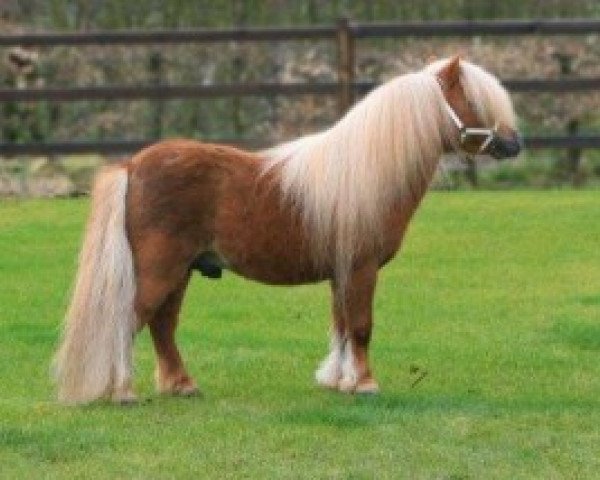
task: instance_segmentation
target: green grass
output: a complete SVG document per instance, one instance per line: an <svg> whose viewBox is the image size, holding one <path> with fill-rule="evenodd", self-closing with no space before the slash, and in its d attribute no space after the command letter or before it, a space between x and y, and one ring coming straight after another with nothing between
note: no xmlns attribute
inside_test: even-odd
<svg viewBox="0 0 600 480"><path fill-rule="evenodd" d="M101 403L78 409L56 405L47 372L75 267L75 257L88 204L82 200L0 201L0 478L18 478L472 478L599 478L600 468L600 196L597 191L552 191L544 192L467 192L430 194L409 230L402 254L382 271L376 302L376 323L371 358L383 392L377 397L353 397L322 391L314 386L311 375L326 351L329 307L327 285L279 289L248 282L228 274L218 283L194 277L185 304L178 338L191 373L196 376L205 394L203 399L160 398L152 392L153 355L147 332L142 333L136 344L136 387L144 403L126 408ZM429 372L413 389L414 366Z"/></svg>

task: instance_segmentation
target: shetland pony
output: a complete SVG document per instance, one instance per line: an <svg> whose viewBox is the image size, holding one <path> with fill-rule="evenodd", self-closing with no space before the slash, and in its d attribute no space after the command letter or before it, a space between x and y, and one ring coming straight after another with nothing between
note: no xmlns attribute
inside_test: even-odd
<svg viewBox="0 0 600 480"><path fill-rule="evenodd" d="M319 385L344 392L373 393L379 389L367 361L372 324L372 306L378 270L397 253L407 226L427 188L443 153L487 154L500 159L518 154L521 144L515 129L515 118L509 96L494 77L482 69L457 57L433 63L420 71L395 78L371 92L330 129L255 154L226 146L183 140L163 141L142 150L129 160L101 171L93 188L91 212L79 260L79 268L59 350L53 363L60 401L73 404L109 397L118 402L135 401L132 385L132 351L134 334L145 326L149 327L157 357L156 378L158 392L181 395L196 394L197 386L186 370L174 340L179 311L192 270L198 270L206 277L219 278L223 268L266 284L291 285L329 280L332 288L332 349L315 374Z"/></svg>

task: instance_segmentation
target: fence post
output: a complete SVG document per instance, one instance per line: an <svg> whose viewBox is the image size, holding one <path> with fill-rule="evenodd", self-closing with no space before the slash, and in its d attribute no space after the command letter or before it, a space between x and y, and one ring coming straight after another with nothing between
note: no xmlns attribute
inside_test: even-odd
<svg viewBox="0 0 600 480"><path fill-rule="evenodd" d="M573 147L566 150L566 163L571 175L571 182L573 186L578 187L582 186L584 182L584 176L582 176L580 168L582 152L581 148ZM580 122L578 118L571 118L567 123L567 132L568 136L576 136L579 132L580 126Z"/></svg>
<svg viewBox="0 0 600 480"><path fill-rule="evenodd" d="M573 186L581 186L583 182L583 178L580 172L580 167L582 150L574 147L567 149L565 161L565 166ZM559 63L561 76L567 77L573 74L573 64L575 59L572 54L562 54L558 52L553 55ZM574 136L578 134L580 125L580 122L578 118L571 118L567 121L566 130L568 136Z"/></svg>
<svg viewBox="0 0 600 480"><path fill-rule="evenodd" d="M241 137L244 132L244 128L242 116L242 100L239 95L235 95L232 99L232 116L233 130L236 137L237 138ZM241 83L245 67L245 63L242 55L240 52L240 48L239 44L236 44L232 62L232 83L237 84Z"/></svg>
<svg viewBox="0 0 600 480"><path fill-rule="evenodd" d="M338 20L337 29L338 70L338 104L340 117L352 106L354 98L354 90L353 88L355 76L354 66L355 60L355 50L354 39L351 27L350 21L347 17L343 17Z"/></svg>
<svg viewBox="0 0 600 480"><path fill-rule="evenodd" d="M148 66L150 73L150 81L152 85L159 86L162 84L163 72L163 63L162 54L157 51L150 53ZM150 133L152 139L157 140L161 138L162 133L164 110L164 102L161 100L156 100L152 114Z"/></svg>
<svg viewBox="0 0 600 480"><path fill-rule="evenodd" d="M475 160L467 155L466 162L465 176L467 180L471 187L476 188L478 187L479 181L478 168Z"/></svg>
<svg viewBox="0 0 600 480"><path fill-rule="evenodd" d="M238 84L242 82L246 65L242 49L240 43L236 41L233 45L233 53L231 67L231 80L234 84ZM232 18L236 28L241 29L246 26L251 6L244 0L235 0L231 2L232 10ZM244 127L242 115L242 99L239 95L235 95L232 99L232 121L234 134L236 138L240 138L244 132Z"/></svg>
<svg viewBox="0 0 600 480"><path fill-rule="evenodd" d="M570 147L566 149L566 155L558 158L554 166L554 175L560 181L570 181L573 186L580 186L584 180L579 168L581 159L582 149L575 147ZM574 73L573 66L574 57L571 53L557 51L551 55L558 63L560 78L567 78ZM567 118L566 127L567 138L577 135L580 125L579 119L575 117Z"/></svg>

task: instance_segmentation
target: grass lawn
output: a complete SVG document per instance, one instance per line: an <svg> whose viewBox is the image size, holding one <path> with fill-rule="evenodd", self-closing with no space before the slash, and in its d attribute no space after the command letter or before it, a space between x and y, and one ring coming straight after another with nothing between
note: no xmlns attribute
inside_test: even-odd
<svg viewBox="0 0 600 480"><path fill-rule="evenodd" d="M329 299L327 285L290 288L267 287L227 275L217 283L195 276L188 291L179 332L180 343L189 368L204 391L204 399L161 398L153 393L153 355L147 331L139 335L136 347L136 388L144 402L131 408L100 404L71 409L55 404L48 371L75 266L75 258L88 205L85 200L0 201L0 478L438 478L445 479L600 478L600 191L431 193L408 232L402 254L382 271L376 301L376 322L372 350L373 367L383 392L375 397L346 396L317 389L312 380L314 370L327 350ZM415 368L429 373L415 386Z"/></svg>

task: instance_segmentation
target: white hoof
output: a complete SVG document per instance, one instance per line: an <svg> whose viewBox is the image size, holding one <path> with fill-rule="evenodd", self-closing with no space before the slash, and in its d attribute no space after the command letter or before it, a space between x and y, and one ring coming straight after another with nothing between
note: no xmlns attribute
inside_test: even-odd
<svg viewBox="0 0 600 480"><path fill-rule="evenodd" d="M331 352L327 358L322 362L315 374L315 379L318 384L326 388L334 389L338 388L338 383L342 375L340 361L340 357L338 352Z"/></svg>
<svg viewBox="0 0 600 480"><path fill-rule="evenodd" d="M357 384L356 379L355 377L349 376L345 376L339 381L338 385L338 389L340 392L347 393L353 393L356 389Z"/></svg>
<svg viewBox="0 0 600 480"><path fill-rule="evenodd" d="M121 405L127 405L136 404L138 400L132 389L125 389L113 392L111 399L113 403Z"/></svg>

